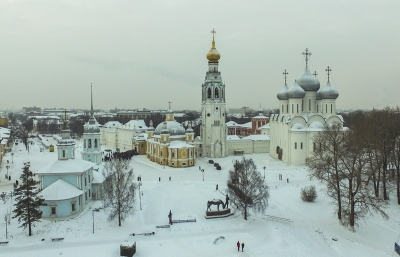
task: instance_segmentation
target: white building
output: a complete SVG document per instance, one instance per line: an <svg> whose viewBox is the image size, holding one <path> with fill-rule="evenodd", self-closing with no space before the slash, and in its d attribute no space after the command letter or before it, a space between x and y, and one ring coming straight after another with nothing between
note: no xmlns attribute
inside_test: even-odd
<svg viewBox="0 0 400 257"><path fill-rule="evenodd" d="M202 122L200 130L200 138L201 144L198 146L202 148L198 151L199 157L211 157L213 158L226 157L228 153L227 142L227 130L225 112L226 114L225 91L225 85L222 81L221 74L218 70L218 64L220 57L220 55L215 47L214 32L216 31L212 30L213 36L212 47L206 56L208 60L208 72L206 72L205 80L202 86L202 103L201 108L202 118Z"/></svg>
<svg viewBox="0 0 400 257"><path fill-rule="evenodd" d="M311 156L318 146L313 141L313 137L318 133L324 129L324 126L337 122L343 126L343 120L341 116L336 114L336 100L339 94L337 90L331 85L329 78L331 69L327 67L328 77L328 81L324 88L320 89L320 83L316 77L312 75L308 68L308 59L311 54L307 48L304 54L306 58L306 65L304 73L296 79L291 87L288 87L286 83L286 75L288 74L285 69L285 85L278 94L280 113L271 115L270 122L270 156L280 160L288 165L304 165L307 157Z"/></svg>

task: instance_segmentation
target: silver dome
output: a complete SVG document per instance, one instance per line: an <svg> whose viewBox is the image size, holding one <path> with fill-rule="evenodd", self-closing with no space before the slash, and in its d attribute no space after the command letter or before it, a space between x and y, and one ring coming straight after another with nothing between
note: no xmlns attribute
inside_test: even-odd
<svg viewBox="0 0 400 257"><path fill-rule="evenodd" d="M288 89L286 94L288 98L303 98L305 95L305 91L301 88L297 82L296 80L293 85Z"/></svg>
<svg viewBox="0 0 400 257"><path fill-rule="evenodd" d="M306 91L318 91L320 88L320 83L317 78L313 75L311 73L307 67L306 67L304 72L297 80L298 84Z"/></svg>
<svg viewBox="0 0 400 257"><path fill-rule="evenodd" d="M331 85L329 81L328 82L324 87L324 88L319 91L321 99L337 99L339 95L338 91Z"/></svg>
<svg viewBox="0 0 400 257"><path fill-rule="evenodd" d="M286 94L288 90L288 87L285 83L285 86L278 92L277 97L280 100L288 100L287 94Z"/></svg>
<svg viewBox="0 0 400 257"><path fill-rule="evenodd" d="M320 91L319 89L316 93L316 100L321 100Z"/></svg>
<svg viewBox="0 0 400 257"><path fill-rule="evenodd" d="M166 121L162 123L161 123L156 127L155 131L155 135L160 135L162 130L163 130L163 124L166 123L167 131L168 129L169 133L171 136L176 135L185 135L185 130L183 126L179 123L175 121Z"/></svg>

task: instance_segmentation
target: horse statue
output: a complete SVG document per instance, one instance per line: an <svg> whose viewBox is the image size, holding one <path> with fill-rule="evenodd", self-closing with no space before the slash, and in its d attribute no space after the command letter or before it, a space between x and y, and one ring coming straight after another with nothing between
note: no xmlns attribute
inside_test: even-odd
<svg viewBox="0 0 400 257"><path fill-rule="evenodd" d="M223 201L219 199L212 199L214 200L209 200L207 203L207 211L211 211L211 205L217 205L217 209L219 212L219 206L222 205L222 208L225 208L225 205Z"/></svg>

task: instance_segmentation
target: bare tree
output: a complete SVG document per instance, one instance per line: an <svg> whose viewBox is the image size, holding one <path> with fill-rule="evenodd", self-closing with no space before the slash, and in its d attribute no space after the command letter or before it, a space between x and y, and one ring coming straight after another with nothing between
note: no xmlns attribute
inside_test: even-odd
<svg viewBox="0 0 400 257"><path fill-rule="evenodd" d="M341 157L344 153L344 138L345 136L341 124L337 123L334 123L329 126L325 126L323 131L315 136L313 145L314 155L311 157L307 158L306 162L310 172L310 177L315 178L326 183L327 187L327 193L334 201L337 207L336 211L339 222L342 223L342 202L340 182L341 181L340 172L340 161Z"/></svg>
<svg viewBox="0 0 400 257"><path fill-rule="evenodd" d="M248 210L251 208L254 212L263 213L268 205L269 192L269 188L261 175L257 170L257 168L255 164L251 158L247 159L243 157L242 161L236 161L234 165L234 170L229 171L229 180L227 181L228 189L228 193L233 204L237 206L238 210L241 210L245 220L246 220L249 215Z"/></svg>
<svg viewBox="0 0 400 257"><path fill-rule="evenodd" d="M385 213L386 201L382 198L376 196L369 183L369 170L367 167L366 146L364 138L364 135L355 131L349 131L345 133L346 135L345 149L346 153L340 157L340 170L341 176L340 185L343 191L342 197L344 205L342 210L344 225L349 226L350 230L354 231L354 227L360 219L362 219L374 212L381 214L383 218L388 219L388 215Z"/></svg>
<svg viewBox="0 0 400 257"><path fill-rule="evenodd" d="M137 186L134 180L134 176L133 169L129 167L129 160L117 159L112 159L111 161L106 163L105 168L103 174L105 178L103 186L104 189L103 194L103 204L106 209L109 221L117 219L120 227L122 222L129 215L134 214L135 192Z"/></svg>

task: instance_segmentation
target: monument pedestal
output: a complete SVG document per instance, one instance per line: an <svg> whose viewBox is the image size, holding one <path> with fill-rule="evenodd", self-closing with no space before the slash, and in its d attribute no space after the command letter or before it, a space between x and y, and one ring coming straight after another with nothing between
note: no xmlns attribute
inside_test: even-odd
<svg viewBox="0 0 400 257"><path fill-rule="evenodd" d="M208 219L217 218L221 218L230 216L234 214L235 213L230 211L232 210L228 208L229 209L226 209L218 211L206 211L205 218Z"/></svg>

